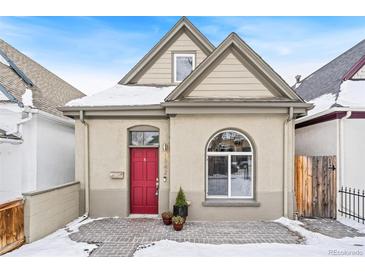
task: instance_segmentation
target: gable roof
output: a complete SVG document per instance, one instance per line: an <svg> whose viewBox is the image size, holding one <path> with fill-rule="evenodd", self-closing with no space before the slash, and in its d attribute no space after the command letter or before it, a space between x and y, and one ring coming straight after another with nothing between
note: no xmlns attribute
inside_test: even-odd
<svg viewBox="0 0 365 274"><path fill-rule="evenodd" d="M297 86L296 91L302 98L308 101L312 100L319 97L323 95L330 94L335 95L337 98L341 90L340 88L343 81L347 79L346 74L350 72L353 67L360 62L365 55L365 39L360 42L328 63L311 74L301 81L300 82L299 86Z"/></svg>
<svg viewBox="0 0 365 274"><path fill-rule="evenodd" d="M32 59L20 52L4 41L0 39L0 50L2 58L2 62L0 62L0 91L10 100L5 100L17 103L21 106L22 104L22 96L27 88L31 89L33 94L33 103L34 107L43 111L59 116L63 116L61 112L56 109L71 100L85 96L83 93L51 72L46 69Z"/></svg>
<svg viewBox="0 0 365 274"><path fill-rule="evenodd" d="M165 99L166 102L178 100L183 98L184 94L191 84L204 72L209 68L211 64L219 58L229 47L233 46L236 51L245 56L260 73L267 78L268 81L279 90L286 99L296 101L304 102L277 73L251 48L235 33L231 33L204 61L186 78L178 85L176 89L171 92Z"/></svg>
<svg viewBox="0 0 365 274"><path fill-rule="evenodd" d="M128 84L139 72L145 68L147 64L153 60L164 47L166 45L178 34L180 30L185 29L197 39L197 41L204 51L209 55L215 48L211 42L185 17L182 17L172 28L144 57L117 83L120 84Z"/></svg>

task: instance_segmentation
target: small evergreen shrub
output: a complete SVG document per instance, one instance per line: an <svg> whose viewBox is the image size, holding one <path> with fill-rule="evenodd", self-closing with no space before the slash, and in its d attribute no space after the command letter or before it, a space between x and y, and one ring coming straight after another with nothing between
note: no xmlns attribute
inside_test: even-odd
<svg viewBox="0 0 365 274"><path fill-rule="evenodd" d="M180 188L176 198L175 205L176 206L186 206L188 205L186 199L185 194L181 187Z"/></svg>

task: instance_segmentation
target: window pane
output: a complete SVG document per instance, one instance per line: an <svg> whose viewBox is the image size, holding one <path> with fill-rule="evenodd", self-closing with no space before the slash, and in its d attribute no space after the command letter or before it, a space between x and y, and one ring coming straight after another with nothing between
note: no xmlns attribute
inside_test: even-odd
<svg viewBox="0 0 365 274"><path fill-rule="evenodd" d="M213 152L252 152L251 147L248 141L245 137L245 136L241 134L234 131L226 131L219 134L211 140L208 147L208 151Z"/></svg>
<svg viewBox="0 0 365 274"><path fill-rule="evenodd" d="M252 156L241 156L243 155L236 156L232 155L231 158L231 197L237 196L241 196L250 197L252 196L252 184L251 186L252 178Z"/></svg>
<svg viewBox="0 0 365 274"><path fill-rule="evenodd" d="M159 133L157 132L144 132L144 145L158 145L159 143Z"/></svg>
<svg viewBox="0 0 365 274"><path fill-rule="evenodd" d="M139 132L135 131L136 132L131 132L131 136L130 141L131 139L131 145L140 146L144 145L143 144L143 132Z"/></svg>
<svg viewBox="0 0 365 274"><path fill-rule="evenodd" d="M209 156L208 159L208 195L213 196L228 196L228 156Z"/></svg>
<svg viewBox="0 0 365 274"><path fill-rule="evenodd" d="M189 75L193 68L193 57L191 56L176 56L176 81L181 81L183 80Z"/></svg>

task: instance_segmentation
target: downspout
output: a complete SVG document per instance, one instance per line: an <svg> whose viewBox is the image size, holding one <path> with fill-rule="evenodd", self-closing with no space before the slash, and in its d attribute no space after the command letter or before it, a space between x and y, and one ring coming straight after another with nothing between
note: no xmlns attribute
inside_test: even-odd
<svg viewBox="0 0 365 274"><path fill-rule="evenodd" d="M344 176L345 172L344 171L344 159L343 155L344 151L344 121L349 118L352 114L352 111L347 111L345 116L340 119L337 120L337 125L338 123L337 130L337 152L336 150L337 156L337 166L340 168L337 168L337 189L340 189L341 186L344 186L344 180L345 182Z"/></svg>
<svg viewBox="0 0 365 274"><path fill-rule="evenodd" d="M84 111L80 109L80 120L81 122L84 126L84 174L85 194L85 212L84 217L88 217L89 216L90 206L90 184L89 180L90 176L89 171L89 126L87 122L85 121L84 116Z"/></svg>
<svg viewBox="0 0 365 274"><path fill-rule="evenodd" d="M22 137L22 128L23 124L24 124L32 119L33 113L36 113L36 111L32 110L30 107L26 106L25 105L23 112L27 114L27 116L19 121L16 125L16 131L7 133L10 135L15 135L19 137Z"/></svg>
<svg viewBox="0 0 365 274"><path fill-rule="evenodd" d="M293 106L289 108L288 118L285 120L284 125L284 166L283 164L284 171L284 175L283 190L284 188L283 195L283 214L285 217L289 217L288 214L288 199L289 201L288 194L288 185L289 173L292 178L291 173L288 169L289 166L287 165L288 161L291 157L290 158L288 154L289 152L288 148L289 144L287 143L291 140L288 137L288 124L293 120L294 116L294 111Z"/></svg>

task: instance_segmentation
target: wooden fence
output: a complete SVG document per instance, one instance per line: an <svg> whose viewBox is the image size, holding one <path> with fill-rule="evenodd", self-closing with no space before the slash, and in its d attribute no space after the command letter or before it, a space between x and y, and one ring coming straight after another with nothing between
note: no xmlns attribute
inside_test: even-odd
<svg viewBox="0 0 365 274"><path fill-rule="evenodd" d="M295 191L297 212L300 217L311 217L334 218L336 217L336 156L296 156L295 161Z"/></svg>
<svg viewBox="0 0 365 274"><path fill-rule="evenodd" d="M24 207L22 198L19 200L12 201L0 205L0 255L12 250L18 247L24 243Z"/></svg>

